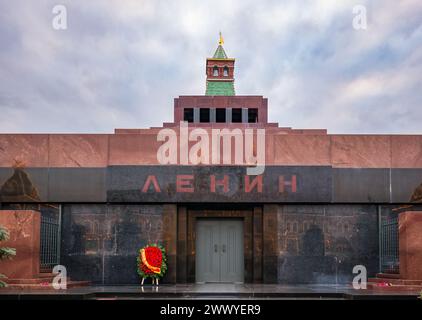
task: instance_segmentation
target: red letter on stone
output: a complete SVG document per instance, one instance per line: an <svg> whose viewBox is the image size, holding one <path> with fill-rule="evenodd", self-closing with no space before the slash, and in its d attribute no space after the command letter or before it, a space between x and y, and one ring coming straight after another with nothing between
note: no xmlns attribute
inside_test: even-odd
<svg viewBox="0 0 422 320"><path fill-rule="evenodd" d="M291 180L292 181L286 181L284 180L284 176L279 176L279 191L280 193L284 193L285 191L285 187L289 186L291 188L291 192L295 193L297 190L297 180L296 175L292 175Z"/></svg>
<svg viewBox="0 0 422 320"><path fill-rule="evenodd" d="M176 191L179 192L185 192L192 193L194 192L194 188L192 184L192 179L193 181L194 177L193 175L177 175L176 182Z"/></svg>
<svg viewBox="0 0 422 320"><path fill-rule="evenodd" d="M155 192L161 192L161 190L159 186L158 182L155 176L153 175L149 175L142 189L142 192L145 193L148 191L151 184L152 183L154 187Z"/></svg>
<svg viewBox="0 0 422 320"><path fill-rule="evenodd" d="M245 192L248 193L252 191L256 186L257 188L257 192L262 193L262 189L263 185L262 180L262 175L259 175L255 177L251 183L250 181L250 177L249 175L245 175Z"/></svg>
<svg viewBox="0 0 422 320"><path fill-rule="evenodd" d="M229 190L229 179L228 175L224 175L224 178L221 180L216 180L216 179L215 175L211 175L210 178L210 191L212 192L216 192L216 186L223 186L223 190L227 193Z"/></svg>

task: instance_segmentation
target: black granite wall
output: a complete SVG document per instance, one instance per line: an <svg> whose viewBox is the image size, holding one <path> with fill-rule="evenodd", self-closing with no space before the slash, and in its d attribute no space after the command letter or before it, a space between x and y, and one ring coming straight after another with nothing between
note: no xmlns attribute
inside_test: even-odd
<svg viewBox="0 0 422 320"><path fill-rule="evenodd" d="M276 282L290 284L312 283L327 284L350 282L353 278L352 270L355 265L366 265L369 277L378 272L378 205L289 205L272 205L274 215L270 215L264 205L264 219L273 216L273 220L263 219L264 256L268 258L274 257L274 261L264 260L263 275L265 282ZM139 278L136 272L136 257L138 249L149 242L158 242L167 246L170 253L169 274L175 275L176 263L172 260L178 252L170 248L177 242L177 224L173 224L178 214L176 210L168 210L170 205L148 205L66 204L63 208L61 263L65 265L71 278L77 280L89 280L97 284L139 284ZM275 227L273 231L267 229L271 226Z"/></svg>
<svg viewBox="0 0 422 320"><path fill-rule="evenodd" d="M311 283L325 284L346 283L350 282L354 277L352 270L355 265L365 265L369 276L373 276L378 270L378 217L376 205L280 205L278 212L278 282L288 284Z"/></svg>
<svg viewBox="0 0 422 320"><path fill-rule="evenodd" d="M67 267L68 275L74 280L89 280L97 284L139 284L139 278L136 271L136 258L138 250L144 245L151 242L163 243L163 205L122 205L88 204L74 205L63 205L61 253L61 263Z"/></svg>
<svg viewBox="0 0 422 320"><path fill-rule="evenodd" d="M329 166L267 166L262 177L263 183L262 192L258 192L256 188L249 192L245 192L245 183L246 168L236 166L110 166L105 168L0 168L0 203L36 203L40 202L61 203L133 203L137 202L148 203L173 203L188 202L231 203L235 202L254 203L375 203L383 204L402 203L422 203L422 169L356 168L333 168ZM191 175L195 178L191 181L194 192L177 192L177 175ZM218 186L214 192L210 191L210 175L215 176L218 181L225 175L229 176L228 191ZM288 186L280 193L279 182L280 175L287 182L296 176L296 191ZM147 184L148 189L143 192L148 176L154 176L161 192L156 192L153 187ZM250 177L251 181L256 177Z"/></svg>

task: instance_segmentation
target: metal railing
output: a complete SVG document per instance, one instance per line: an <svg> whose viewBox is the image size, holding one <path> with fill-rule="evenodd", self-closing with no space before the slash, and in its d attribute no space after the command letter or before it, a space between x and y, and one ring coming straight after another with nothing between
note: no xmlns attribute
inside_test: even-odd
<svg viewBox="0 0 422 320"><path fill-rule="evenodd" d="M382 273L399 273L399 248L398 225L398 216L388 218L382 220L380 226L380 265Z"/></svg>
<svg viewBox="0 0 422 320"><path fill-rule="evenodd" d="M54 266L60 264L60 231L61 219L60 214L57 217L41 216L40 244L40 272L51 272Z"/></svg>

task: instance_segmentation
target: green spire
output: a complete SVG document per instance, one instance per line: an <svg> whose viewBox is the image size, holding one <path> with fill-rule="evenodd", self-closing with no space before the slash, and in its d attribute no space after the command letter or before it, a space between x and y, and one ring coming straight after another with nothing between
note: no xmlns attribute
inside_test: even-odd
<svg viewBox="0 0 422 320"><path fill-rule="evenodd" d="M213 58L220 59L226 59L228 58L221 44L217 47L217 48L214 54Z"/></svg>
<svg viewBox="0 0 422 320"><path fill-rule="evenodd" d="M234 80L232 77L228 79L228 74L222 75L220 68L220 73L215 77L207 78L206 87L206 95L215 96L235 96ZM234 59L229 59L223 48L224 40L220 31L219 44L216 50L212 59L208 59L207 60L207 67L209 67L209 62L213 59L226 60L226 67L234 67Z"/></svg>

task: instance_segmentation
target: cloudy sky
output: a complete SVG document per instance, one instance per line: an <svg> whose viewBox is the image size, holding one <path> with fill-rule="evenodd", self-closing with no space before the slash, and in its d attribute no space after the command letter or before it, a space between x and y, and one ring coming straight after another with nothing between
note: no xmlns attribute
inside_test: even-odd
<svg viewBox="0 0 422 320"><path fill-rule="evenodd" d="M213 54L217 46L219 30L223 32L226 54L236 59L236 94L263 95L269 99L269 118L280 125L298 128L327 128L330 133L422 133L422 0L416 0L291 0L287 1L225 0L198 1L120 0L25 0L0 0L0 132L73 132L104 133L113 132L114 128L135 128L157 126L173 120L173 98L179 95L205 94L205 58ZM55 30L52 25L53 6L63 4L67 10L67 30ZM356 30L353 26L353 7L360 4L367 9L367 30Z"/></svg>

